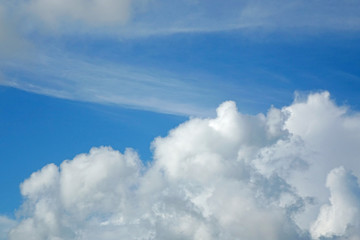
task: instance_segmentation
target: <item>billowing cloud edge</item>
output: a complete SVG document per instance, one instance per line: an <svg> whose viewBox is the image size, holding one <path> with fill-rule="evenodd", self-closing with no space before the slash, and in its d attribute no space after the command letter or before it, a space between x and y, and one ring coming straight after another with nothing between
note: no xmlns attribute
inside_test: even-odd
<svg viewBox="0 0 360 240"><path fill-rule="evenodd" d="M347 107L337 105L331 100L329 92L311 93L303 100L296 99L291 105L279 109L272 107L266 114L246 115L239 113L234 102L229 101L219 105L216 118L193 118L170 131L167 137L157 137L152 144L155 159L148 165L144 165L135 151L127 149L123 154L109 147L92 148L88 154L80 154L73 159L64 161L60 166L49 164L33 174L21 184L21 193L24 199L16 225L9 233L9 240L29 239L233 239L359 239L360 233L359 215L360 209L359 167L360 116L357 112L349 113Z"/></svg>

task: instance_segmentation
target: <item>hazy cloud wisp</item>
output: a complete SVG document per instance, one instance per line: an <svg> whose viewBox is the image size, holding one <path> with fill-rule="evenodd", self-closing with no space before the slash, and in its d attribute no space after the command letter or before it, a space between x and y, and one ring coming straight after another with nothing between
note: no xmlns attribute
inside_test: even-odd
<svg viewBox="0 0 360 240"><path fill-rule="evenodd" d="M360 17L358 13L360 9L358 1L319 1L307 2L299 0L291 1L280 0L271 2L265 1L252 1L246 0L236 1L230 0L221 2L215 1L171 1L125 0L97 0L93 1L75 0L56 1L36 0L25 1L21 0L10 4L0 3L6 9L17 14L11 14L24 19L28 22L22 30L41 32L52 35L54 33L76 34L81 33L109 33L121 36L133 37L192 32L209 32L239 30L271 31L275 30L288 31L294 29L304 32L303 30L311 32L342 30L355 31L360 30Z"/></svg>

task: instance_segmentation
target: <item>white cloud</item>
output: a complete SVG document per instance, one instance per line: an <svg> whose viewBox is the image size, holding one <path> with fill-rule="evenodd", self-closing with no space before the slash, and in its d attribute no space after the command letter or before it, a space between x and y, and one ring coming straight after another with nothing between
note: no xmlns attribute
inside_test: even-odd
<svg viewBox="0 0 360 240"><path fill-rule="evenodd" d="M220 2L216 1L193 1L185 0L181 1L115 0L96 0L92 1L78 0L49 1L45 0L22 0L9 4L11 9L27 21L26 29L37 32L41 29L49 34L56 33L76 34L81 33L109 33L122 36L134 37L172 33L229 31L238 30L242 31L253 30L265 31L280 30L290 31L294 29L312 32L341 30L356 31L360 30L360 17L358 13L360 9L358 2L349 0L341 1L317 1L307 2L299 0L291 1L279 0L270 2L262 0L256 1L242 0L238 1L230 0Z"/></svg>
<svg viewBox="0 0 360 240"><path fill-rule="evenodd" d="M24 51L28 50L28 48L31 48L31 44L25 39L21 35L17 30L19 27L19 23L17 18L17 14L10 10L9 4L2 4L0 1L0 51L1 53L0 60L5 59L12 59L16 57L18 58L22 55Z"/></svg>
<svg viewBox="0 0 360 240"><path fill-rule="evenodd" d="M317 239L322 236L330 238L334 236L344 236L349 237L348 234L359 239L360 233L360 189L358 183L358 179L349 172L348 172L342 167L334 169L328 174L326 185L329 189L331 194L330 201L330 205L327 204L322 206L318 218L311 228L312 236Z"/></svg>
<svg viewBox="0 0 360 240"><path fill-rule="evenodd" d="M333 239L334 235L341 239L358 239L360 232L359 216L360 208L360 192L358 181L360 167L357 163L358 153L360 119L357 114L349 114L346 108L337 106L330 98L327 92L310 94L304 101L297 100L289 106L281 109L271 108L267 114L245 115L238 112L233 102L225 102L217 109L217 118L191 119L169 132L168 136L153 141L154 159L147 167L143 165L135 152L129 149L123 154L108 147L92 148L88 154L80 154L73 159L65 161L58 167L51 163L35 173L20 186L25 201L19 213L22 217L16 227L11 229L9 240L34 239L200 239L277 239ZM348 141L349 146L344 146L343 141Z"/></svg>
<svg viewBox="0 0 360 240"><path fill-rule="evenodd" d="M311 32L342 30L358 31L360 27L359 12L360 5L355 1L315 1L309 2L280 0L275 2L259 1L192 1L102 0L89 1L81 0L50 1L46 0L20 0L18 1L1 1L0 6L0 84L40 94L69 99L112 104L161 112L201 116L207 115L214 105L223 100L224 95L234 91L234 86L223 87L226 84L209 84L202 80L198 73L191 72L195 77L182 73L170 74L150 66L135 66L110 64L108 59L102 59L98 56L91 59L87 53L83 56L75 55L65 50L63 42L72 42L85 41L89 35L92 41L102 45L111 39L126 38L131 44L134 38L142 38L135 40L145 42L149 39L141 37L152 35L164 35L182 32L251 31L267 32L274 30L296 31L303 33L299 29ZM240 90L247 100L260 101L249 94L249 89L245 87ZM203 99L207 99L206 104Z"/></svg>
<svg viewBox="0 0 360 240"><path fill-rule="evenodd" d="M59 98L90 102L94 102L104 104L113 104L138 109L142 109L171 114L200 116L209 115L209 110L217 99L214 89L220 89L219 84L201 81L191 81L186 76L176 75L163 70L145 67L135 67L124 64L116 64L106 61L92 61L86 60L76 57L65 57L60 54L55 54L52 56L39 56L40 61L34 63L25 61L21 63L13 62L1 62L4 68L11 72L17 71L20 77L12 77L5 73L0 85L8 86L35 93ZM202 104L204 98L207 98L207 102ZM193 104L195 102L199 103L197 105Z"/></svg>
<svg viewBox="0 0 360 240"><path fill-rule="evenodd" d="M0 240L5 240L7 239L7 235L11 228L14 228L12 227L16 226L16 221L9 218L5 216L1 216L0 214Z"/></svg>
<svg viewBox="0 0 360 240"><path fill-rule="evenodd" d="M359 31L360 27L359 5L357 1L317 1L307 2L299 0L291 1L282 0L272 1L228 0L219 2L217 1L192 1L185 0L181 1L149 1L142 11L136 12L136 17L126 25L116 29L115 32L123 36L135 37L153 35L162 35L178 33L236 31L244 32L251 31L265 33L275 31L292 32L295 28L298 33L314 33L332 31Z"/></svg>

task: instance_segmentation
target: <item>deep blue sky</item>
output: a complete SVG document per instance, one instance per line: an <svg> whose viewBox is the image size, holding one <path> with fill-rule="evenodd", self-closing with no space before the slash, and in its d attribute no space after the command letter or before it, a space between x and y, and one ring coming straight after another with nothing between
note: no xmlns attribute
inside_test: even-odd
<svg viewBox="0 0 360 240"><path fill-rule="evenodd" d="M287 6L288 2L280 0L274 5L259 0L253 7L251 1L226 1L219 5L217 0L204 3L189 0L172 4L160 1L152 1L138 10L123 18L114 17L109 23L106 18L90 19L72 15L60 7L55 15L46 15L46 8L38 10L36 14L17 11L20 0L13 4L0 2L0 21L0 65L0 159L2 164L0 175L1 192L0 201L0 214L11 214L21 201L19 184L33 172L51 162L59 164L66 159L71 159L77 154L87 152L94 146L108 145L121 151L128 147L136 149L144 161L151 160L150 142L157 136L164 136L171 129L192 116L214 116L216 107L223 101L235 100L240 111L249 114L264 113L273 105L280 108L292 102L295 91L303 92L328 90L337 103L349 105L352 109L360 109L360 5L349 1L342 3L320 1Z"/></svg>

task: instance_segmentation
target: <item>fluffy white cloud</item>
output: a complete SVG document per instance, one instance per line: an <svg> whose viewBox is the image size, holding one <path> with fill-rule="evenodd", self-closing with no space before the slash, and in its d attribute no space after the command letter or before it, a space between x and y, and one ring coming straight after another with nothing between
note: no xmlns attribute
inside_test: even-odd
<svg viewBox="0 0 360 240"><path fill-rule="evenodd" d="M131 150L127 150L124 155L110 148L102 147L104 148L92 149L89 154L83 154L79 155L71 161L64 161L59 168L53 164L49 164L39 171L32 174L21 186L22 195L28 198L23 210L26 215L30 215L33 217L24 219L17 228L12 231L10 235L10 239L23 239L27 236L31 236L35 239L73 239L75 235L79 235L79 224L89 221L90 226L94 220L101 225L102 222L108 220L106 216L112 216L114 212L118 212L122 209L123 205L127 205L127 201L131 201L131 189L136 187L141 169L141 163L136 154Z"/></svg>
<svg viewBox="0 0 360 240"><path fill-rule="evenodd" d="M355 239L359 239L360 235L360 189L358 183L358 179L350 173L346 171L342 166L338 168L334 169L328 174L326 185L330 190L331 195L330 200L330 205L327 204L321 207L320 213L317 220L313 225L311 229L312 236L315 238L319 238L320 236L331 237L335 236L352 235ZM347 233L348 230L351 233Z"/></svg>
<svg viewBox="0 0 360 240"><path fill-rule="evenodd" d="M252 116L239 113L234 102L225 102L217 110L217 118L191 119L169 132L168 136L153 141L154 159L148 166L144 166L134 151L128 150L123 154L108 147L92 148L89 154L82 154L63 162L60 167L50 164L35 173L21 185L21 192L25 199L18 225L9 232L9 240L32 239L204 239L257 239L316 239L320 238L359 239L360 192L357 179L360 169L358 162L360 140L359 135L360 118L356 113L349 114L346 108L337 106L326 92L309 95L304 101L297 100L292 104L281 109L271 108L268 113Z"/></svg>

